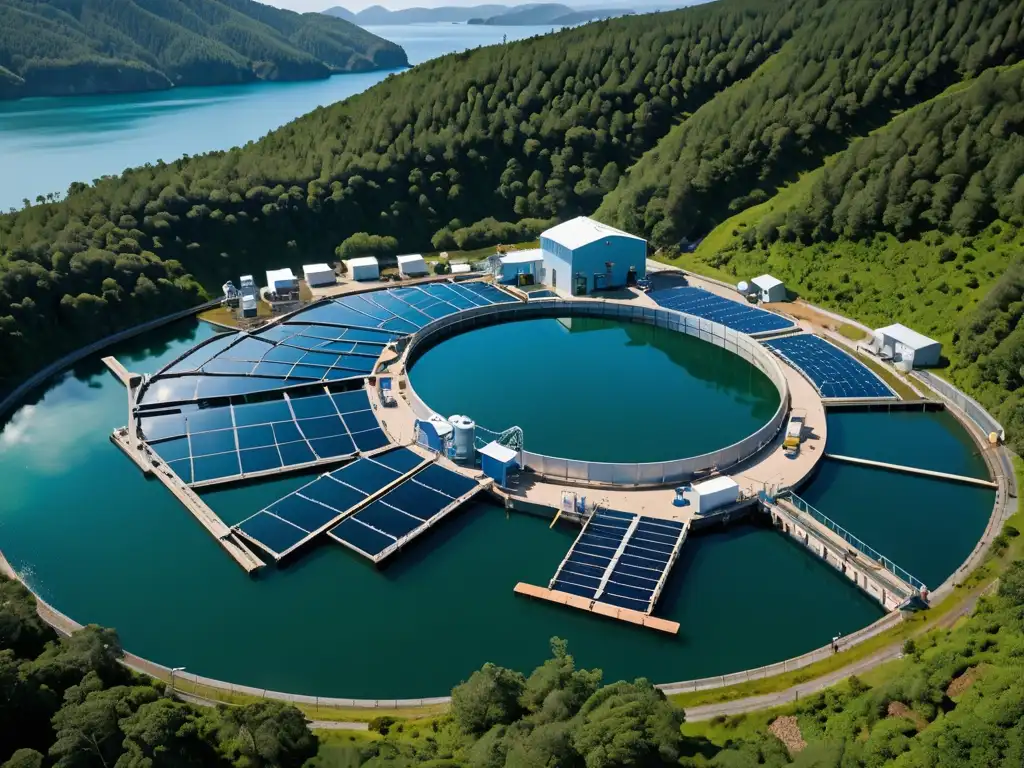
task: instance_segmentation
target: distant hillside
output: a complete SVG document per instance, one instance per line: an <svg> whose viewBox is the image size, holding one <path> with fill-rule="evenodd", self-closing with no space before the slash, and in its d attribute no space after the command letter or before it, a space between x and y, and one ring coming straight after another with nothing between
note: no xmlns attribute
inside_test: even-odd
<svg viewBox="0 0 1024 768"><path fill-rule="evenodd" d="M372 6L355 13L345 8L337 6L324 10L323 14L343 19L362 26L400 25L418 23L464 23L474 18L487 18L517 10L516 6L489 4L469 7L457 7L447 6L432 8L423 8L419 7L392 11L381 6Z"/></svg>
<svg viewBox="0 0 1024 768"><path fill-rule="evenodd" d="M242 83L257 80L299 80L323 78L335 73L408 66L405 50L346 21L317 14L298 14L247 0L0 0L0 99L48 95L70 95L164 89L176 86Z"/></svg>

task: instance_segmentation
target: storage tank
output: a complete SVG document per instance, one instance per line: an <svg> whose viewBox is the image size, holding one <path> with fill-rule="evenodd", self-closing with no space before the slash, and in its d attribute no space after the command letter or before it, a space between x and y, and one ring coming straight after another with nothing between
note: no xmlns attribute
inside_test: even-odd
<svg viewBox="0 0 1024 768"><path fill-rule="evenodd" d="M454 431L454 438L455 458L460 461L474 458L475 448L475 422L467 416L459 415L452 415L448 420Z"/></svg>
<svg viewBox="0 0 1024 768"><path fill-rule="evenodd" d="M737 285L738 292L745 296L750 292L749 285L746 281L740 281Z"/></svg>

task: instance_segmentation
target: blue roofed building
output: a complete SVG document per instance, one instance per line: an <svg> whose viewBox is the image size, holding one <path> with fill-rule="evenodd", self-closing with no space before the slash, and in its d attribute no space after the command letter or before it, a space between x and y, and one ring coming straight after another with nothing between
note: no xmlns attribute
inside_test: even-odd
<svg viewBox="0 0 1024 768"><path fill-rule="evenodd" d="M646 262L647 244L644 239L581 216L547 230L541 234L540 243L543 260L543 283L572 295L586 295L596 291L618 288L633 284L646 275Z"/></svg>

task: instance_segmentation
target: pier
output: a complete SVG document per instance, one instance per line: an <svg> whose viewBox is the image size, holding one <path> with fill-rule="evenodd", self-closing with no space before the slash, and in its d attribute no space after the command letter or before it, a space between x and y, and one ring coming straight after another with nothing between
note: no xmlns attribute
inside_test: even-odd
<svg viewBox="0 0 1024 768"><path fill-rule="evenodd" d="M141 375L132 373L125 368L114 356L105 356L102 361L119 381L129 390L141 380Z"/></svg>
<svg viewBox="0 0 1024 768"><path fill-rule="evenodd" d="M247 573L251 573L263 567L265 563L238 541L235 534L195 492L180 480L174 472L153 452L144 443L131 441L130 429L122 427L111 434L111 440L148 475L152 475L160 480Z"/></svg>
<svg viewBox="0 0 1024 768"><path fill-rule="evenodd" d="M826 453L826 458L846 463L882 469L909 474L956 482L994 489L998 487L997 483L990 480L926 469L836 454Z"/></svg>
<svg viewBox="0 0 1024 768"><path fill-rule="evenodd" d="M560 591L520 582L513 588L516 594L534 598L620 620L672 634L678 634L680 623L655 617L641 612L619 607Z"/></svg>
<svg viewBox="0 0 1024 768"><path fill-rule="evenodd" d="M780 497L767 507L776 527L802 544L852 581L867 594L880 602L887 611L896 610L909 598L925 592L926 588L920 581L796 496L792 494L786 497Z"/></svg>

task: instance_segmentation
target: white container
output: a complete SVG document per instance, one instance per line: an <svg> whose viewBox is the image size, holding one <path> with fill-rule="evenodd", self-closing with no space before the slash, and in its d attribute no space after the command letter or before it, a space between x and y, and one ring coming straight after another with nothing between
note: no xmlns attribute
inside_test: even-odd
<svg viewBox="0 0 1024 768"><path fill-rule="evenodd" d="M722 476L702 482L694 483L692 487L695 499L695 514L708 514L716 509L735 503L739 497L739 485L729 477Z"/></svg>
<svg viewBox="0 0 1024 768"><path fill-rule="evenodd" d="M453 415L448 420L453 427L454 433L455 458L459 460L467 460L473 458L475 450L475 422L467 416Z"/></svg>

